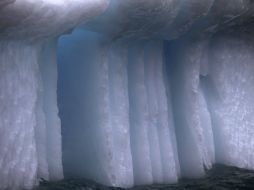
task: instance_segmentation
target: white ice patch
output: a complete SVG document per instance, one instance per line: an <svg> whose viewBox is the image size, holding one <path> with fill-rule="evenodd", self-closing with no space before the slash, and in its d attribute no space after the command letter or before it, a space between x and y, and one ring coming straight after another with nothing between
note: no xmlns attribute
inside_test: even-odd
<svg viewBox="0 0 254 190"><path fill-rule="evenodd" d="M253 53L254 49L253 45L253 38L247 35L245 37L233 36L230 37L222 36L215 38L211 46L209 61L210 70L209 74L210 78L210 83L214 86L211 90L210 106L212 111L212 118L214 122L216 157L217 162L244 168L254 169L253 160L254 156L253 149L254 140L253 136L254 132L254 108L253 101L254 91L253 84L254 80L253 71L254 73Z"/></svg>
<svg viewBox="0 0 254 190"><path fill-rule="evenodd" d="M0 189L11 189L30 188L34 186L39 178L49 179L54 180L63 178L61 159L61 132L56 101L56 65L56 59L48 54L46 54L47 58L42 55L42 47L49 48L43 44L27 44L23 42L11 41L1 42L0 69L1 73L0 84L2 88L0 97L1 123L0 127L1 135L1 142L0 150L1 154L0 163ZM39 67L39 62L46 58L48 61L50 69L42 71ZM50 89L42 84L46 82ZM47 50L53 53L51 48ZM46 68L45 64L41 67ZM50 82L45 81L50 80Z"/></svg>

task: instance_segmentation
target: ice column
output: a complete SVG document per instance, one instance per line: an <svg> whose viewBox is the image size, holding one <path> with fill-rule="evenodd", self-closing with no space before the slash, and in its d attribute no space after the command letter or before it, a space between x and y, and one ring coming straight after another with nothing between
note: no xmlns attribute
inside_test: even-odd
<svg viewBox="0 0 254 190"><path fill-rule="evenodd" d="M214 125L216 156L216 162L245 168L254 169L254 159L253 148L254 141L253 137L254 131L254 117L253 119L254 111L253 101L254 93L253 85L254 81L253 71L254 73L253 38L249 35L233 35L229 36L221 35L214 38L210 46L210 53L208 58L209 62L209 68L206 83L207 88L205 89L209 92L210 110L212 110L212 117Z"/></svg>
<svg viewBox="0 0 254 190"><path fill-rule="evenodd" d="M166 83L164 70L163 41L139 42L130 42L124 39L112 41L98 33L85 31L81 28L74 31L74 33L61 39L59 45L59 70L61 74L59 81L59 104L61 112L63 135L63 149L64 167L66 176L86 177L107 185L126 187L136 185L156 183L171 183L177 181L179 174L179 167L173 119L167 93Z"/></svg>
<svg viewBox="0 0 254 190"><path fill-rule="evenodd" d="M119 42L113 44L107 41L99 34L91 32L86 32L78 28L70 37L66 36L60 41L59 64L59 69L62 74L59 81L60 92L59 103L61 110L64 143L63 148L64 166L66 175L74 175L86 177L107 185L128 187L133 185L133 173L132 160L130 146L129 121L129 106L128 91L127 68L127 48Z"/></svg>
<svg viewBox="0 0 254 190"><path fill-rule="evenodd" d="M0 143L0 181L1 179L0 188L3 189L11 188L16 189L23 187L28 188L34 185L36 179L38 160L37 162L36 144L34 136L35 135L36 117L35 113L37 96L38 82L37 74L39 70L37 65L33 63L37 63L38 51L37 49L27 45L22 44L22 42L4 42L2 41L0 45L1 50L0 61L0 68L1 72L0 79L0 85L2 90L0 92L0 108L1 112L0 127L1 134Z"/></svg>
<svg viewBox="0 0 254 190"><path fill-rule="evenodd" d="M147 95L145 82L144 59L144 43L139 43L135 43L130 45L128 64L128 80L129 92L130 114L130 123L131 127L130 129L131 133L130 137L131 141L131 146L133 165L134 180L136 185L145 184L153 184L152 166L151 164L150 149L148 132L149 130L149 120L148 99Z"/></svg>
<svg viewBox="0 0 254 190"><path fill-rule="evenodd" d="M41 50L44 45L39 43L27 43L20 41L1 41L0 69L1 74L0 79L1 92L0 93L0 108L1 112L0 127L0 152L1 156L0 161L0 189L11 189L30 188L37 183L38 178L51 179L60 179L64 176L62 174L61 153L61 136L59 119L57 115L56 100L56 78L54 77L56 72L56 64L55 59L47 54L41 55ZM46 71L42 72L38 62L42 61L41 56L45 58L44 56L48 57L47 59L50 72ZM50 81L48 85L53 87L49 90L44 87L45 78ZM52 155L54 159L52 167L52 161L48 159ZM50 116L45 113L49 111L48 109L52 110ZM50 147L54 147L54 152L53 154ZM48 134L52 132L54 138ZM55 120L54 125L49 124ZM51 107L46 107L49 103ZM50 95L46 93L50 91Z"/></svg>
<svg viewBox="0 0 254 190"><path fill-rule="evenodd" d="M132 158L130 146L130 134L129 127L130 129L129 118L129 108L128 85L127 69L128 59L128 51L126 43L120 41L113 44L110 48L108 61L109 63L110 100L111 118L111 123L113 134L114 146L113 144L114 156L114 164L115 170L116 180L115 184L122 186L131 186L133 183L133 173Z"/></svg>
<svg viewBox="0 0 254 190"><path fill-rule="evenodd" d="M61 128L61 124L60 120L58 116L57 91L57 78L58 74L57 74L56 51L56 44L57 46L56 40L52 39L54 40L49 40L44 43L40 52L39 65L42 83L43 83L41 89L43 93L42 97L43 105L43 110L45 115L46 133L46 141L44 144L47 150L47 159L49 171L49 179L54 180L58 180L63 178L62 163L62 149Z"/></svg>
<svg viewBox="0 0 254 190"><path fill-rule="evenodd" d="M149 128L148 132L150 147L150 154L152 166L153 175L154 183L164 183L173 182L177 181L177 162L179 162L174 159L178 157L174 153L172 137L170 133L170 129L169 120L172 120L174 118L169 118L168 106L165 83L164 79L163 70L164 66L163 51L163 43L160 41L153 41L146 44L144 48L145 76L145 81L146 89L148 100L148 110L149 114L148 123Z"/></svg>
<svg viewBox="0 0 254 190"><path fill-rule="evenodd" d="M176 129L177 141L179 156L181 171L182 176L193 177L201 177L204 173L204 166L210 169L214 161L214 147L212 125L210 115L203 92L200 85L201 68L203 67L203 49L206 48L206 42L201 41L196 42L186 41L182 42L180 41L175 44L172 43L167 49L169 52L166 52L167 56L167 63L169 72L171 75L169 76L172 87L174 114L176 124L175 129ZM174 52L170 54L170 49Z"/></svg>

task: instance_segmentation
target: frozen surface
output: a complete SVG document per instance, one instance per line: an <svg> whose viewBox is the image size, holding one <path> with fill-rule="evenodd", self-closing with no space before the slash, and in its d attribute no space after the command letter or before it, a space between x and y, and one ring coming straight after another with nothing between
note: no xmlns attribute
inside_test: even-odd
<svg viewBox="0 0 254 190"><path fill-rule="evenodd" d="M254 169L254 122L253 87L254 77L253 54L254 48L252 35L253 31L253 1L247 0L188 0L74 0L1 0L0 5L0 163L0 189L31 189L42 178L46 180L58 180L67 177L85 177L110 186L130 187L136 185L159 183L175 183L181 177L201 177L215 162L245 168ZM59 109L61 121L58 116Z"/></svg>
<svg viewBox="0 0 254 190"><path fill-rule="evenodd" d="M68 38L59 45L66 48L60 48L59 56L59 60L64 66L59 69L66 77L60 77L59 81L60 85L64 84L59 93L64 95L60 100L59 104L62 108L63 125L64 147L63 151L65 170L66 174L76 174L80 173L89 178L95 179L108 185L123 186L129 186L133 184L132 160L130 151L129 128L129 108L127 74L126 68L127 54L126 48L117 44L112 44L105 41L99 36L93 33L84 34L83 30L78 30L74 32L74 36L70 41ZM65 109L70 106L72 109ZM72 46L72 50L67 48ZM77 55L74 59L73 54ZM75 70L72 69L75 64ZM73 157L76 159L73 163ZM68 127L73 124L72 128ZM68 92L67 94L61 92ZM72 84L76 81L75 85ZM74 60L70 63L70 60Z"/></svg>
<svg viewBox="0 0 254 190"><path fill-rule="evenodd" d="M74 27L80 24L88 21L99 14L104 11L108 4L108 0L41 0L5 0L1 0L0 7L1 14L0 17L0 37L6 38L17 39L21 38L22 39L26 38L36 40L47 37L54 37L66 32L68 32Z"/></svg>
<svg viewBox="0 0 254 190"><path fill-rule="evenodd" d="M188 177L192 178L201 177L205 174L205 170L211 168L213 164L220 163L244 168L253 169L252 159L253 155L251 146L254 140L252 136L252 118L254 106L252 104L253 90L251 86L253 82L252 45L253 39L247 34L240 36L230 33L216 35L212 38L194 40L186 37L173 42L165 42L158 40L118 40L113 42L103 35L95 32L88 32L82 29L76 29L72 35L61 38L59 45L59 69L60 74L59 89L59 102L63 127L63 155L65 172L66 176L82 176L109 185L128 187L134 185L157 183L174 183L181 177Z"/></svg>
<svg viewBox="0 0 254 190"><path fill-rule="evenodd" d="M56 77L56 59L52 56L47 57L50 63L47 70L44 63L42 72L39 68L39 62L44 59L37 60L42 54L42 48L48 48L48 44L27 44L23 42L15 42L9 41L1 43L1 58L0 65L2 74L0 79L3 90L1 90L1 123L0 127L1 133L1 143L0 179L1 177L0 189L11 189L30 188L37 183L37 179L41 178L54 180L63 178L61 159L61 140L60 136L61 132L59 119L57 115L58 111L56 104L56 83L48 83L46 88L43 84L45 78ZM52 106L45 106L49 104Z"/></svg>
<svg viewBox="0 0 254 190"><path fill-rule="evenodd" d="M190 42L180 41L176 44L170 45L166 48L166 61L169 62L168 66L169 74L170 72L169 78L172 88L172 96L174 112L178 151L182 175L188 177L201 177L204 173L204 166L210 169L214 161L214 147L212 130L211 126L210 115L207 109L206 101L203 96L203 93L199 86L200 66L202 59L203 50L205 47L206 42Z"/></svg>
<svg viewBox="0 0 254 190"><path fill-rule="evenodd" d="M1 77L0 81L2 90L1 91L0 99L1 105L0 109L1 111L1 123L0 131L1 137L0 139L1 143L0 150L1 154L0 163L0 174L1 178L0 189L13 188L19 188L21 184L25 187L31 187L35 182L37 171L37 159L36 144L34 136L35 132L36 118L35 112L36 104L36 95L38 86L37 81L37 76L38 68L32 63L36 60L37 48L31 48L21 44L1 42ZM25 64L19 64L20 61L24 61ZM29 60L25 59L30 56Z"/></svg>
<svg viewBox="0 0 254 190"><path fill-rule="evenodd" d="M162 42L135 43L130 45L125 41L109 42L96 33L86 32L79 29L74 32L72 37L67 36L62 39L59 45L59 66L61 75L59 81L60 93L65 96L60 96L59 102L62 112L60 113L62 118L64 143L63 147L64 166L66 175L81 175L88 178L95 179L108 185L127 187L140 184L159 183L170 183L178 181L179 165L176 153L173 122L173 118L169 114L168 102L164 77L163 46ZM70 127L75 120L76 126ZM74 85L75 81L83 81ZM79 49L85 51L79 54ZM73 157L78 158L73 163Z"/></svg>
<svg viewBox="0 0 254 190"><path fill-rule="evenodd" d="M56 52L57 36L70 30L77 25L86 22L103 11L107 5L107 1L97 0L86 1L46 0L35 1L25 0L6 0L0 2L0 67L1 73L0 82L1 86L0 111L1 109L0 130L0 189L31 189L34 185L38 184L39 179L52 180L59 180L63 178L62 157L61 124L58 116L57 97L57 75Z"/></svg>
<svg viewBox="0 0 254 190"><path fill-rule="evenodd" d="M227 27L243 23L252 18L254 9L253 2L249 0L231 0L233 1L223 0L219 1L215 0L191 0L187 1L171 0L139 0L135 1L131 0L111 0L104 14L98 17L88 24L88 28L106 34L111 38L130 38L149 39L154 38L167 40L176 39L187 33L200 36L207 36L220 30Z"/></svg>
<svg viewBox="0 0 254 190"><path fill-rule="evenodd" d="M210 104L212 116L214 123L215 138L217 155L216 156L216 160L221 163L224 163L239 167L253 169L253 145L254 141L253 134L254 134L253 119L254 107L252 103L252 98L254 94L254 90L252 86L254 78L253 75L254 68L253 59L253 39L251 36L243 35L237 38L233 35L229 36L224 36L223 35L215 39L211 46L211 55L209 58L210 63L209 66L209 80L214 87L211 92L215 97L211 98Z"/></svg>

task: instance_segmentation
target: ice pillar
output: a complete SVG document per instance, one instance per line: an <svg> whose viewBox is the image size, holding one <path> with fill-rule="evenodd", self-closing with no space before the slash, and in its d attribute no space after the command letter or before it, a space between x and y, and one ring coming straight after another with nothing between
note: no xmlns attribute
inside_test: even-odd
<svg viewBox="0 0 254 190"><path fill-rule="evenodd" d="M108 185L128 187L133 185L133 179L132 160L130 147L128 83L127 78L127 50L121 42L113 44L105 39L99 34L78 29L73 33L71 37L65 37L60 42L59 63L59 69L62 74L59 81L60 91L59 105L62 109L63 136L64 140L63 151L65 171L66 175L74 175L86 177Z"/></svg>
<svg viewBox="0 0 254 190"><path fill-rule="evenodd" d="M204 63L203 62L204 49L207 47L207 43L201 40L197 42L195 42L191 41L179 41L175 44L172 44L166 47L167 63L168 69L170 74L169 79L172 87L174 115L176 124L175 128L176 130L177 141L179 156L181 171L181 176L194 177L201 177L204 173L204 166L209 169L215 161L214 158L214 148L212 124L210 115L200 82L200 77Z"/></svg>
<svg viewBox="0 0 254 190"><path fill-rule="evenodd" d="M1 41L0 70L1 70L0 83L1 88L0 97L0 104L1 116L0 123L0 152L1 156L0 161L0 189L11 189L30 188L37 183L39 178L50 179L62 179L60 124L52 126L47 121L51 118L54 120L58 120L55 97L56 97L56 86L50 89L51 94L45 99L42 98L48 90L43 85L45 77L49 77L49 81L56 84L56 78L51 78L51 74L47 72L42 73L39 64L41 53L41 49L44 45L40 43L27 43L20 41ZM52 156L49 146L58 149L54 154L54 163L57 163L57 168L54 167L47 157ZM55 109L54 113L51 112L51 116L46 115L47 103L51 104ZM53 58L49 57L50 62L48 66L52 69L57 65ZM49 137L50 130L54 131L55 137ZM47 146L48 141L52 144Z"/></svg>
<svg viewBox="0 0 254 190"><path fill-rule="evenodd" d="M85 31L77 28L74 33L61 39L59 45L59 70L61 74L59 82L59 103L63 127L63 153L65 173L68 176L86 177L107 185L126 187L143 184L176 182L179 175L179 167L175 136L174 124L168 97L164 69L164 54L162 41L135 42L131 43L126 39L113 40L98 33Z"/></svg>
<svg viewBox="0 0 254 190"><path fill-rule="evenodd" d="M249 35L216 35L211 43L209 51L210 53L207 59L209 63L209 67L207 75L204 79L204 84L205 88L208 93L209 103L210 108L214 125L215 136L216 162L236 166L244 168L254 169L253 160L254 156L253 151L253 145L254 141L253 137L254 131L253 125L254 121L253 119L254 109L253 103L254 91L253 85L254 79L253 74L254 70L253 57L253 38Z"/></svg>

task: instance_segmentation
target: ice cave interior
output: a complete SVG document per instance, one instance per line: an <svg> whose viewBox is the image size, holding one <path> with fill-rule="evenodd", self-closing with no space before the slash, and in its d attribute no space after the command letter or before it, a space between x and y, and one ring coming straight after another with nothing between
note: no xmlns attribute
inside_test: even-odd
<svg viewBox="0 0 254 190"><path fill-rule="evenodd" d="M254 170L254 5L253 0L82 0L0 0L0 189L30 189L37 185L40 179L53 181L71 177L90 179L108 186L129 187L137 185L175 183L182 177L199 178L216 163Z"/></svg>

